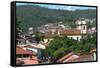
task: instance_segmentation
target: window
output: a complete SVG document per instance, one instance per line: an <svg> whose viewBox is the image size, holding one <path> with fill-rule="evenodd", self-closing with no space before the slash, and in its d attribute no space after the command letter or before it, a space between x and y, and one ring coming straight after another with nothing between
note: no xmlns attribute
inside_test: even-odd
<svg viewBox="0 0 100 68"><path fill-rule="evenodd" d="M84 25L83 30L85 30L85 26Z"/></svg>
<svg viewBox="0 0 100 68"><path fill-rule="evenodd" d="M77 40L79 40L79 37L77 37Z"/></svg>

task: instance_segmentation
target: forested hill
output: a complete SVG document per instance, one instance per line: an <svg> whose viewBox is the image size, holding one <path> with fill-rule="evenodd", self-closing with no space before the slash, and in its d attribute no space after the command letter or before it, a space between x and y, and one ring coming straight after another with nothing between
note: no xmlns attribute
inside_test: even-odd
<svg viewBox="0 0 100 68"><path fill-rule="evenodd" d="M60 10L57 10L45 8L38 6L29 5L29 6L24 5L22 6L17 6L16 9L17 7L16 11L17 19L17 24L20 20L20 24L19 25L23 31L27 31L28 27L34 27L35 28L44 24L51 23L62 22L67 25L72 26L73 26L75 20L78 18L84 17L85 18L91 19L96 17L96 10L91 9L93 10L78 10L74 11L62 10L58 9Z"/></svg>

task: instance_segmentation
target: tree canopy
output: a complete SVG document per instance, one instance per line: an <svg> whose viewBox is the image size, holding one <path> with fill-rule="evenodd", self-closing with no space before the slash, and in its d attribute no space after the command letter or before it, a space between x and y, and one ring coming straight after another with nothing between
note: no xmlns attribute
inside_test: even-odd
<svg viewBox="0 0 100 68"><path fill-rule="evenodd" d="M25 32L27 32L27 30L30 26L31 27L35 28L48 23L52 23L63 22L64 25L68 26L75 27L75 23L74 23L77 18L81 18L82 17L86 18L91 19L96 17L96 10L95 9L93 10L89 9L91 10L79 10L73 11L63 10L57 9L59 10L55 9L51 9L38 6L26 5L28 6L23 5L21 6L17 6L16 9L16 15L17 19L21 21L21 22L23 22L18 25L21 26L22 30Z"/></svg>
<svg viewBox="0 0 100 68"><path fill-rule="evenodd" d="M81 39L81 41L78 41L71 38L65 37L55 37L54 40L52 40L49 44L49 45L46 49L46 51L51 58L52 58L54 59L50 59L55 62L56 59L57 61L57 59L62 57L64 55L70 52L74 52L76 54L88 54L89 53L91 49L96 48L96 34L92 34L94 35L85 35L86 37Z"/></svg>

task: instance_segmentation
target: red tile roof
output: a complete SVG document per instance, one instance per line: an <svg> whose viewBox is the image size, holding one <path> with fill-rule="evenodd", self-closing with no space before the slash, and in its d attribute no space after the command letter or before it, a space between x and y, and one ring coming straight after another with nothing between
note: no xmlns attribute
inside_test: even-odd
<svg viewBox="0 0 100 68"><path fill-rule="evenodd" d="M35 64L39 64L39 62L37 56L32 56L32 59L28 60L30 59L24 60L25 64L23 65L28 65Z"/></svg>
<svg viewBox="0 0 100 68"><path fill-rule="evenodd" d="M65 29L60 31L59 32L61 37L67 35L67 36L70 35L81 35L81 31L77 29ZM57 32L54 32L54 34L51 34L51 31L50 33L43 36L46 38L52 38L56 36L57 36Z"/></svg>
<svg viewBox="0 0 100 68"><path fill-rule="evenodd" d="M16 47L16 54L34 54L32 52L25 50L20 47Z"/></svg>
<svg viewBox="0 0 100 68"><path fill-rule="evenodd" d="M76 29L67 29L60 31L60 34L63 35L80 35L81 33L81 31Z"/></svg>
<svg viewBox="0 0 100 68"><path fill-rule="evenodd" d="M26 60L24 65L30 65L34 64L38 64L40 63L36 60Z"/></svg>
<svg viewBox="0 0 100 68"><path fill-rule="evenodd" d="M79 56L79 58L72 60L68 61L70 62L74 62L85 61L93 61L93 58L92 54L86 54L88 55L83 55Z"/></svg>
<svg viewBox="0 0 100 68"><path fill-rule="evenodd" d="M79 58L79 56L77 55L73 55L67 58L68 59L63 60L63 63L68 62L75 59Z"/></svg>
<svg viewBox="0 0 100 68"><path fill-rule="evenodd" d="M59 59L58 60L57 62L63 63L70 62L74 62L87 61L93 61L93 57L92 54L89 53L89 54L80 55L80 56L73 54L73 52L67 54L66 55ZM95 49L94 48L94 50L95 50Z"/></svg>

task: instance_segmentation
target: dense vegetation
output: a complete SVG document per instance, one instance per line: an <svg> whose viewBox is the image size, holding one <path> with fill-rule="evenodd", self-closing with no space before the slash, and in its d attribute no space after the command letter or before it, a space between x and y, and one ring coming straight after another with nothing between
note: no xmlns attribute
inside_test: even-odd
<svg viewBox="0 0 100 68"><path fill-rule="evenodd" d="M75 27L74 21L78 18L84 17L85 18L91 19L96 17L96 11L94 10L78 10L74 11L62 10L59 9L57 10L45 8L38 6L26 5L28 6L24 5L22 6L17 6L16 9L17 9L16 12L17 18L20 22L19 26L21 27L22 31L27 32L28 27L34 27L34 29L38 26L40 26L44 24L51 23L62 22L66 25L73 27Z"/></svg>
<svg viewBox="0 0 100 68"><path fill-rule="evenodd" d="M60 58L66 54L68 54L70 52L74 52L76 54L88 54L90 51L91 50L95 48L96 48L96 34L90 34L92 35L88 34L90 35L85 35L84 38L82 38L80 42L71 38L65 37L55 37L54 40L52 40L49 44L49 45L46 49L47 54L51 57L50 61L51 59L51 62L55 62L56 60Z"/></svg>

